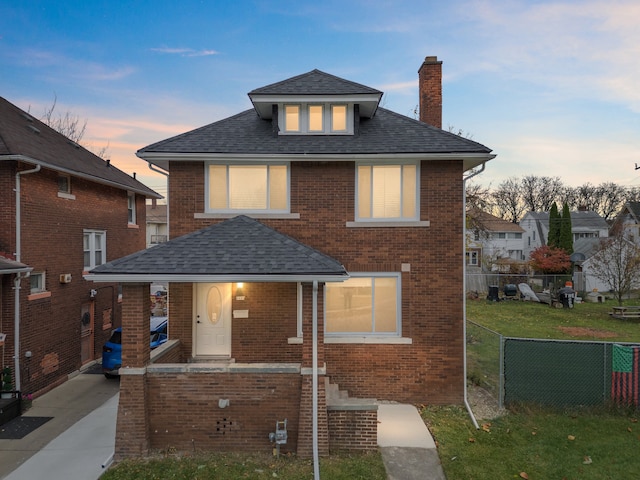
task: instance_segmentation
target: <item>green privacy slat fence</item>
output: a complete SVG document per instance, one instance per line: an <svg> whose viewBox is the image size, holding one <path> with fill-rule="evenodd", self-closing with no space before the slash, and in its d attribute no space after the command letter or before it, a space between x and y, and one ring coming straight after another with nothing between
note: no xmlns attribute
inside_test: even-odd
<svg viewBox="0 0 640 480"><path fill-rule="evenodd" d="M529 402L558 407L585 405L602 405L612 401L618 403L632 403L640 407L640 348L635 344L617 344L605 342L529 339L506 337L473 322L467 321L467 376L469 381L483 388L493 396L498 406L515 402Z"/></svg>
<svg viewBox="0 0 640 480"><path fill-rule="evenodd" d="M592 405L603 404L611 398L611 358L612 344L603 342L558 341L509 338L504 337L504 404L515 402L532 402L545 405L558 406Z"/></svg>

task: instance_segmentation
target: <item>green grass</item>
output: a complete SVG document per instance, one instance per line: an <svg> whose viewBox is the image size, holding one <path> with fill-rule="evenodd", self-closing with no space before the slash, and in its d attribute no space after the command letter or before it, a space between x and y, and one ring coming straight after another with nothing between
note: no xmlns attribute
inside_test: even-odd
<svg viewBox="0 0 640 480"><path fill-rule="evenodd" d="M617 303L610 299L603 303L581 303L570 309L552 308L545 304L530 302L513 301L491 302L484 300L467 300L467 319L480 324L505 336L529 338L587 340L630 342L640 342L640 323L612 318L608 314ZM640 304L638 299L624 302L629 305L636 305Z"/></svg>
<svg viewBox="0 0 640 480"><path fill-rule="evenodd" d="M474 428L465 410L461 407L428 407L422 410L422 416L429 427L438 446L440 458L448 479L507 479L511 478L585 480L638 478L640 443L640 425L633 413L624 411L587 410L568 412L557 412L533 408L516 410L487 424L478 431Z"/></svg>
<svg viewBox="0 0 640 480"><path fill-rule="evenodd" d="M269 455L247 454L212 453L193 456L177 456L173 455L164 457L123 461L112 467L102 476L100 480L131 480L182 479L187 480L212 479L221 480L260 479L300 480L313 479L313 468L311 460L286 455L277 458ZM368 454L342 454L320 459L320 477L335 480L386 480L386 472L379 452Z"/></svg>

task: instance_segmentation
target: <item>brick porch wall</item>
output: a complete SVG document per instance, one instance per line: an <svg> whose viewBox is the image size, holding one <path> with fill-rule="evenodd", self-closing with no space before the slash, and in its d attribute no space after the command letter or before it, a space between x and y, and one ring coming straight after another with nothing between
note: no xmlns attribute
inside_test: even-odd
<svg viewBox="0 0 640 480"><path fill-rule="evenodd" d="M148 391L154 393L148 397L150 428L150 445L152 449L165 450L172 447L179 451L248 451L271 452L273 446L269 440L269 433L275 432L276 422L287 419L288 444L281 446L281 452L296 452L297 446L301 374L267 373L204 373L147 373ZM219 399L229 399L229 407L219 408Z"/></svg>
<svg viewBox="0 0 640 480"><path fill-rule="evenodd" d="M328 413L329 442L330 450L332 454L342 451L372 451L378 449L377 440L377 409L366 410L344 410L329 408Z"/></svg>

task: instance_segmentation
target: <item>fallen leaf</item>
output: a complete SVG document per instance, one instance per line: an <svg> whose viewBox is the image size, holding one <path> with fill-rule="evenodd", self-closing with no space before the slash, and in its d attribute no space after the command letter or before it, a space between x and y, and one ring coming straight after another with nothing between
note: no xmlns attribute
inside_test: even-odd
<svg viewBox="0 0 640 480"><path fill-rule="evenodd" d="M519 476L524 479L527 480L529 478L526 472L520 472Z"/></svg>
<svg viewBox="0 0 640 480"><path fill-rule="evenodd" d="M628 432L632 432L632 431L631 427L629 427L627 428Z"/></svg>
<svg viewBox="0 0 640 480"><path fill-rule="evenodd" d="M633 423L637 423L638 421L639 420L635 418L632 418L629 420Z"/></svg>
<svg viewBox="0 0 640 480"><path fill-rule="evenodd" d="M568 440L573 441L574 441L576 437L572 435L568 435Z"/></svg>
<svg viewBox="0 0 640 480"><path fill-rule="evenodd" d="M537 436L537 432L536 431L532 431L531 434L535 436L536 434Z"/></svg>
<svg viewBox="0 0 640 480"><path fill-rule="evenodd" d="M472 437L471 437L468 439L469 443L475 443L475 439Z"/></svg>
<svg viewBox="0 0 640 480"><path fill-rule="evenodd" d="M584 456L584 459L583 464L587 465L592 463L592 460L590 456Z"/></svg>
<svg viewBox="0 0 640 480"><path fill-rule="evenodd" d="M490 432L491 423L485 423L482 425L482 429L486 432Z"/></svg>

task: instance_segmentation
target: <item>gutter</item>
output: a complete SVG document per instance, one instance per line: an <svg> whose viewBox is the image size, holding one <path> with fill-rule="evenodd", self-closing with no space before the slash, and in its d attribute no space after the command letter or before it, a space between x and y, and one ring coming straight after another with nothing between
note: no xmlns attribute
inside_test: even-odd
<svg viewBox="0 0 640 480"><path fill-rule="evenodd" d="M14 359L15 381L15 390L21 391L20 361L20 291L21 287L20 284L21 280L29 276L29 272L23 274L18 273L14 279L14 338ZM36 167L30 170L18 171L16 174L16 186L15 190L16 194L16 211L15 215L16 219L16 248L15 257L17 262L21 262L21 201L20 203L21 187L20 176L39 172L42 167L38 164Z"/></svg>
<svg viewBox="0 0 640 480"><path fill-rule="evenodd" d="M24 155L0 155L0 161L4 160L9 161L16 161L28 163L43 167L59 172L72 175L76 177L86 179L96 183L115 187L121 190L127 190L147 197L161 199L162 195L152 191L151 189L145 190L121 183L109 180L96 176L44 162ZM125 175L129 175L124 172L121 172ZM141 183L134 178L130 177L137 181L139 183Z"/></svg>
<svg viewBox="0 0 640 480"><path fill-rule="evenodd" d="M486 166L486 162L482 162L480 170L474 172L463 178L463 262L463 348L464 366L463 370L464 394L464 404L474 426L478 431L479 425L473 413L468 401L467 376L467 332L466 327L467 323L466 312L466 236L466 182L477 175L483 172Z"/></svg>

